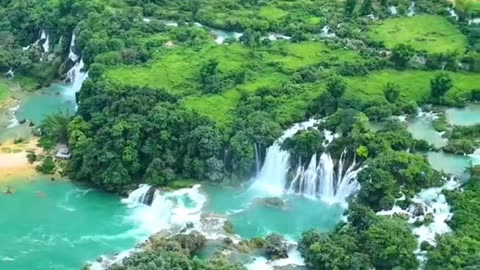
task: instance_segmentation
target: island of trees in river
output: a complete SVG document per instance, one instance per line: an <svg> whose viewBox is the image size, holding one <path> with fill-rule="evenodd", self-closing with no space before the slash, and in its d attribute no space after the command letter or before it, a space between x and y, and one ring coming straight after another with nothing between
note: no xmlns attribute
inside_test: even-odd
<svg viewBox="0 0 480 270"><path fill-rule="evenodd" d="M329 152L337 166L342 156L364 166L356 179L361 187L348 201L347 219L329 233L306 231L298 244L309 269L473 269L480 267L480 182L478 170L462 188L445 192L454 214L449 224L453 232L437 237L435 246L425 242L420 245L423 260L419 261L417 243L407 219L403 215L383 216L375 213L397 206L406 209L422 189L443 186L447 177L432 168L422 153L426 151L442 151L458 154L472 154L480 145L480 125L460 126L449 124L443 112L446 107L461 107L480 100L480 41L479 6L473 1L461 0L454 5L445 1L363 0L330 1L318 0L271 0L261 1L213 0L162 1L152 0L68 0L50 1L0 0L0 69L9 79L8 84L17 84L27 91L35 91L65 77L68 71L81 60L88 75L77 95L78 109L74 115L53 114L39 125L40 145L50 151L59 143L68 145L72 155L68 162L59 163L47 155L38 169L46 174L60 171L72 180L85 182L108 191L125 194L144 182L154 186L176 188L198 181L237 185L246 182L264 161L268 148L293 124L310 118L321 119L314 128L302 130L283 141L281 148L290 152L292 169L304 164L318 153ZM202 238L178 236L172 239L153 239L145 252L134 255L112 269L244 269L240 266L217 258L209 262L192 259L203 242ZM432 124L449 142L439 149L428 141L413 138L399 116L417 116L419 108L436 111L440 116ZM251 244L276 253L282 244L274 236ZM337 134L328 145L323 129ZM0 85L0 101L8 95L3 80ZM372 123L382 123L382 129L372 129Z"/></svg>

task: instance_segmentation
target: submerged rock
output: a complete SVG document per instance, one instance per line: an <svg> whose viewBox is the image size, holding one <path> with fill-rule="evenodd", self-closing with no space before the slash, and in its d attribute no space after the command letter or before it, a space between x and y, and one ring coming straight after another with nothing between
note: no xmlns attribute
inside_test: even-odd
<svg viewBox="0 0 480 270"><path fill-rule="evenodd" d="M263 198L258 200L258 202L267 206L284 209L285 207L286 209L286 202L282 199L278 197L269 197L267 198Z"/></svg>

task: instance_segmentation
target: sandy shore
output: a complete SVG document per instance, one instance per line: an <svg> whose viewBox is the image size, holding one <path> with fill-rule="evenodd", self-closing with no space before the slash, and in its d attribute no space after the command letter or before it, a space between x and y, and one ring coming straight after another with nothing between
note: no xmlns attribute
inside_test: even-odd
<svg viewBox="0 0 480 270"><path fill-rule="evenodd" d="M41 152L37 144L37 140L33 140L29 142L21 144L13 144L13 142L3 143L5 144L0 145L0 181L4 181L19 177L30 177L36 175L35 164L30 164L27 158L27 150L33 150L37 153Z"/></svg>

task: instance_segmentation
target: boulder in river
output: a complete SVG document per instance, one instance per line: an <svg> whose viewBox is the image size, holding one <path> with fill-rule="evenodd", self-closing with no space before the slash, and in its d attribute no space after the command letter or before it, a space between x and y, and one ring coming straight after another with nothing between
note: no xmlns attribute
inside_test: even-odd
<svg viewBox="0 0 480 270"><path fill-rule="evenodd" d="M288 258L288 246L286 241L283 236L273 233L275 234L271 234L266 237L265 247L265 251L267 258L271 260L275 260L284 258Z"/></svg>

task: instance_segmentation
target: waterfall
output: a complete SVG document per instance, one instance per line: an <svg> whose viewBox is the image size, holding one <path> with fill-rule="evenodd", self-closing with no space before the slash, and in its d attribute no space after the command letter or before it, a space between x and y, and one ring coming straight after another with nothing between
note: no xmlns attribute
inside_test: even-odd
<svg viewBox="0 0 480 270"><path fill-rule="evenodd" d="M73 49L74 49L76 37L75 33L72 33L72 35L70 45L70 49L68 58L71 59L72 62L76 62L78 60L78 56L74 53Z"/></svg>
<svg viewBox="0 0 480 270"><path fill-rule="evenodd" d="M80 91L83 83L88 77L88 73L82 71L84 64L83 59L79 59L81 60L73 66L67 73L67 77L71 84L71 85L64 93L65 96L73 100L74 101L76 101L75 94Z"/></svg>
<svg viewBox="0 0 480 270"><path fill-rule="evenodd" d="M134 203L140 203L148 205L152 205L154 194L156 190L155 188L149 185L145 184L141 184L138 189L135 190L130 193L127 199L129 202Z"/></svg>
<svg viewBox="0 0 480 270"><path fill-rule="evenodd" d="M49 37L46 33L45 30L42 30L40 40L42 40L44 41L42 46L43 48L43 52L44 54L48 54L50 46L49 41Z"/></svg>
<svg viewBox="0 0 480 270"><path fill-rule="evenodd" d="M281 144L285 139L293 136L299 131L312 127L320 121L312 119L297 124L286 130L282 136L274 142L274 144L267 149L267 151L264 163L260 171L253 180L253 184L249 188L263 195L274 196L282 195L287 183L287 174L290 168L290 154L281 148Z"/></svg>
<svg viewBox="0 0 480 270"><path fill-rule="evenodd" d="M134 209L129 219L140 225L141 231L148 235L164 230L172 230L177 233L188 224L191 224L190 229L202 232L201 211L206 201L206 197L200 192L200 185L196 185L192 188L182 189L172 192L161 192L149 185L141 184L139 188L131 192L128 197L121 201Z"/></svg>
<svg viewBox="0 0 480 270"><path fill-rule="evenodd" d="M408 222L410 225L413 233L417 238L417 249L415 252L420 262L424 262L426 259L426 252L421 250L420 245L425 241L434 246L436 246L436 240L438 235L449 233L451 230L448 223L452 216L451 210L445 196L442 192L445 190L453 190L460 187L460 183L451 178L442 187L433 187L421 190L412 200L413 204L411 205L405 210L395 204L391 210L384 210L377 212L377 215L384 215L389 216L400 215L404 215L408 216ZM414 225L419 222L422 222L426 219L427 215L432 219L431 223L418 226ZM405 200L405 195L401 198L396 200L396 202Z"/></svg>
<svg viewBox="0 0 480 270"><path fill-rule="evenodd" d="M415 2L412 1L409 6L408 9L407 16L411 16L415 15Z"/></svg>
<svg viewBox="0 0 480 270"><path fill-rule="evenodd" d="M397 15L398 11L396 7L397 6L389 6L390 13L393 15Z"/></svg>
<svg viewBox="0 0 480 270"><path fill-rule="evenodd" d="M5 77L10 78L14 78L15 75L13 69L11 68L5 73Z"/></svg>
<svg viewBox="0 0 480 270"><path fill-rule="evenodd" d="M344 172L344 168L346 160L346 150L342 152L342 153L337 165L337 169L336 173L334 163L329 153L323 152L317 164L317 154L313 155L306 169L301 165L297 168L297 173L288 190L292 193L296 193L315 198L315 197L319 197L324 200L336 203L344 203L348 197L356 192L360 189L360 185L356 180L357 175L363 167L359 166L354 159L348 168Z"/></svg>
<svg viewBox="0 0 480 270"><path fill-rule="evenodd" d="M459 19L459 18L454 9L452 8L448 8L448 11L451 17L454 17L457 22Z"/></svg>

